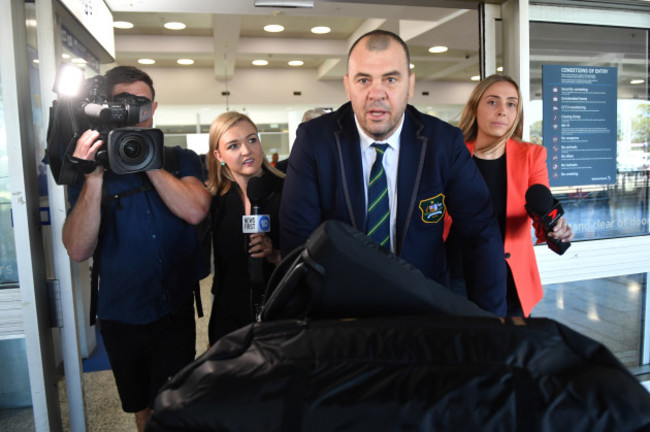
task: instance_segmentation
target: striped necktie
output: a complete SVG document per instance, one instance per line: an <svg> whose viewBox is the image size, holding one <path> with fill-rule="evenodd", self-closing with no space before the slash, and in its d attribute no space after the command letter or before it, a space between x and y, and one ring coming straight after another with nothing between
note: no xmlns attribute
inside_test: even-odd
<svg viewBox="0 0 650 432"><path fill-rule="evenodd" d="M376 159L371 169L369 185L368 186L368 211L367 236L383 247L390 248L390 210L387 186L387 181L383 166L383 156L389 144L383 144L373 143L372 146L376 151Z"/></svg>

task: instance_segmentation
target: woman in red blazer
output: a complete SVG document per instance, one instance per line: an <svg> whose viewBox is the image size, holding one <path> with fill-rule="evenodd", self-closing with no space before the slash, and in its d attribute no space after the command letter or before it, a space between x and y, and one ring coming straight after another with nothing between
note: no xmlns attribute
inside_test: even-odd
<svg viewBox="0 0 650 432"><path fill-rule="evenodd" d="M526 190L534 184L549 185L546 161L546 149L542 146L521 141L523 118L521 95L518 85L512 78L502 75L492 75L479 83L472 93L462 113L459 125L463 133L466 144L485 180L491 195L493 205L504 240L505 259L508 267L508 316L528 316L543 295L542 287L531 238L531 220L524 206ZM570 241L574 235L563 216L549 236L564 241ZM462 258L456 253L456 257L450 257L451 277L462 278ZM450 254L454 255L457 248L453 244L463 240L454 235L453 226L448 241ZM538 244L545 241L543 229L540 224L534 224Z"/></svg>

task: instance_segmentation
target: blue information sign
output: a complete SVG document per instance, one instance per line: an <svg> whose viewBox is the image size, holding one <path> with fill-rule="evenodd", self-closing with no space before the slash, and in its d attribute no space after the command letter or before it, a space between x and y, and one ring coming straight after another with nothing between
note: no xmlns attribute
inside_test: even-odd
<svg viewBox="0 0 650 432"><path fill-rule="evenodd" d="M607 67L551 65L543 65L543 143L549 153L547 158L550 186L569 186L616 183L617 129L617 67Z"/></svg>

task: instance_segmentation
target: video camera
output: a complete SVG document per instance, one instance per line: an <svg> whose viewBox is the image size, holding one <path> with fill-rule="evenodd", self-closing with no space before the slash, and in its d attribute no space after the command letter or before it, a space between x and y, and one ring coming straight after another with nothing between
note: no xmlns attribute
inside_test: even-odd
<svg viewBox="0 0 650 432"><path fill-rule="evenodd" d="M129 127L144 122L152 116L152 101L146 98L124 93L116 95L113 101L109 101L110 92L104 76L98 75L85 80L81 96L70 97L64 96L55 101L50 111L50 122L48 130L46 157L57 184L74 184L79 176L93 171L98 164L117 174L126 174L162 168L164 164L164 136L160 129ZM75 158L73 154L78 138L88 129L98 130L103 144L96 154L94 162Z"/></svg>

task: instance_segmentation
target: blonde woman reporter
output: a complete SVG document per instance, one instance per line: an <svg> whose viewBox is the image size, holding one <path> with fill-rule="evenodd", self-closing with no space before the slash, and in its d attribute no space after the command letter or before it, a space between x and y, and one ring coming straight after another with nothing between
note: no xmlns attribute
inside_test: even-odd
<svg viewBox="0 0 650 432"><path fill-rule="evenodd" d="M213 291L213 302L209 325L209 340L212 345L222 336L255 320L255 308L260 304L266 283L275 267L280 261L278 241L278 212L284 175L270 165L264 153L256 125L248 116L237 112L227 112L218 116L211 125L209 135L211 152L207 155L208 175L207 187L213 198L211 208L211 217L214 259ZM271 233L242 234L242 216L251 214L252 207L247 192L248 181L255 176L262 179L262 198L259 204L259 213L271 215ZM262 258L264 282L252 282L249 273L249 258Z"/></svg>

